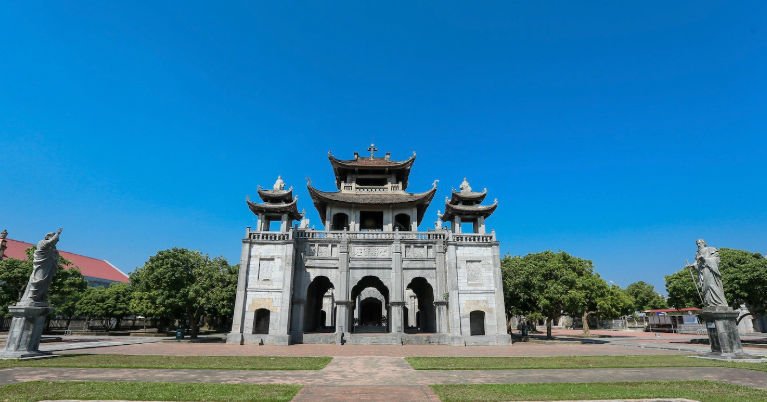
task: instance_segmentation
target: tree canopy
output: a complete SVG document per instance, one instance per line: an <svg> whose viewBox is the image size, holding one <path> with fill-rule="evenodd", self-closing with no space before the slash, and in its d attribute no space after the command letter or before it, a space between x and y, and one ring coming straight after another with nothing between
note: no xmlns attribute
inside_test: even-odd
<svg viewBox="0 0 767 402"><path fill-rule="evenodd" d="M227 308L228 298L234 298L233 293L227 297L227 288L231 289L232 269L223 257L212 258L197 251L193 251L181 248L175 248L158 252L130 276L134 289L134 297L130 305L132 311L137 314L162 318L186 317L191 330L191 337L196 339L200 318L204 312L217 308Z"/></svg>
<svg viewBox="0 0 767 402"><path fill-rule="evenodd" d="M632 307L633 311L643 311L651 309L660 309L667 308L666 300L656 292L654 286L643 281L639 281L631 284L626 287L626 293L633 299L633 303Z"/></svg>

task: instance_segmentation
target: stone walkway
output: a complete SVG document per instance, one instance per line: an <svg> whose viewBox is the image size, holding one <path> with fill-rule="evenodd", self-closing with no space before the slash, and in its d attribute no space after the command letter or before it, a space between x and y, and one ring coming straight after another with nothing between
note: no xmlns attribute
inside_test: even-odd
<svg viewBox="0 0 767 402"><path fill-rule="evenodd" d="M254 384L300 384L305 386L293 401L342 401L363 400L370 402L399 400L418 401L439 401L428 385L433 384L531 383L641 381L664 380L695 380L700 379L717 381L767 390L767 372L714 367L685 368L615 369L555 369L533 370L439 370L428 371L414 370L402 357L384 357L356 356L352 357L336 357L325 369L316 371L193 370L111 369L59 368L38 368L24 367L0 370L0 385L26 381L128 381Z"/></svg>

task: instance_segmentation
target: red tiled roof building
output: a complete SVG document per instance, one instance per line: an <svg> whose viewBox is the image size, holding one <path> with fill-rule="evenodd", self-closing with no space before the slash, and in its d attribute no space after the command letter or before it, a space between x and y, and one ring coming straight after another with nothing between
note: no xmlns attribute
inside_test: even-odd
<svg viewBox="0 0 767 402"><path fill-rule="evenodd" d="M72 266L78 267L83 275L88 281L90 286L109 286L109 284L117 282L125 283L129 283L129 277L107 261L60 250L59 251L60 256L68 260L72 261ZM6 238L8 232L4 231L0 236L0 260L8 258L13 258L23 260L27 259L25 250L30 247L35 247L34 244Z"/></svg>

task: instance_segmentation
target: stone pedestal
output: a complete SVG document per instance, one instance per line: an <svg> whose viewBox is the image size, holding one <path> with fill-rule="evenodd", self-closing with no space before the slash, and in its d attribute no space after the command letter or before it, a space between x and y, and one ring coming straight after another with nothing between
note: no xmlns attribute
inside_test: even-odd
<svg viewBox="0 0 767 402"><path fill-rule="evenodd" d="M753 359L754 357L743 352L736 322L740 311L736 311L729 307L704 307L699 316L706 326L709 338L711 349L711 353L705 354L700 357L722 359Z"/></svg>
<svg viewBox="0 0 767 402"><path fill-rule="evenodd" d="M46 316L52 313L54 309L42 303L36 303L38 306L10 306L9 311L13 317L4 352L0 353L0 359L14 359L47 356L51 354L38 351Z"/></svg>

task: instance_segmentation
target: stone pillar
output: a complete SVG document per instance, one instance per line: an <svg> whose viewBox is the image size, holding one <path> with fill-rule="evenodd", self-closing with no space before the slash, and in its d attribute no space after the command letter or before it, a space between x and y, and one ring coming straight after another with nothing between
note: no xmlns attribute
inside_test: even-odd
<svg viewBox="0 0 767 402"><path fill-rule="evenodd" d="M288 231L289 225L288 215L286 214L282 214L281 218L281 222L280 231L283 232L283 233Z"/></svg>
<svg viewBox="0 0 767 402"><path fill-rule="evenodd" d="M389 319L391 333L401 333L404 331L403 320L403 306L405 305L404 296L404 290L402 266L402 250L399 232L395 232L394 241L392 247L392 264L393 274L392 287L390 297L390 301L391 311Z"/></svg>
<svg viewBox="0 0 767 402"><path fill-rule="evenodd" d="M481 234L486 234L485 218L481 216L477 218L477 230L475 230L475 232Z"/></svg>
<svg viewBox="0 0 767 402"><path fill-rule="evenodd" d="M39 345L42 333L45 323L45 317L53 312L53 308L48 307L46 303L40 303L40 306L9 306L8 309L13 317L5 348L0 355L0 359L13 359L44 356L50 353L39 352Z"/></svg>
<svg viewBox="0 0 767 402"><path fill-rule="evenodd" d="M342 346L344 337L348 337L351 331L350 324L349 309L354 301L350 300L349 277L349 241L347 232L344 231L341 242L339 245L339 273L338 298L335 302L336 306L336 343Z"/></svg>
<svg viewBox="0 0 767 402"><path fill-rule="evenodd" d="M736 322L739 312L734 310L730 307L705 307L699 314L700 319L704 321L707 329L711 348L711 353L705 354L701 356L719 359L746 359L754 357L743 352Z"/></svg>
<svg viewBox="0 0 767 402"><path fill-rule="evenodd" d="M506 324L505 307L503 291L503 280L501 274L501 265L499 247L498 243L494 243L492 247L493 279L496 285L495 296L495 304L494 308L496 324L496 341L498 345L507 345L511 344L511 335L508 334L508 329ZM487 321L488 317L486 317L486 323Z"/></svg>
<svg viewBox="0 0 767 402"><path fill-rule="evenodd" d="M454 217L453 226L453 232L456 233L461 233L461 218L460 216L456 216Z"/></svg>
<svg viewBox="0 0 767 402"><path fill-rule="evenodd" d="M246 237L243 241L243 246L241 252L240 267L238 275L238 280L233 318L232 330L227 336L226 343L241 345L244 341L243 333L244 327L245 316L247 308L246 304L247 300L247 290L250 267L250 248L251 244L249 238L249 227ZM259 214L259 225L261 221L261 217Z"/></svg>
<svg viewBox="0 0 767 402"><path fill-rule="evenodd" d="M446 265L445 256L445 239L440 239L435 243L437 273L436 276L436 285L434 302L436 315L436 333L448 333L447 316L448 301L444 298L447 292L446 274L448 269Z"/></svg>
<svg viewBox="0 0 767 402"><path fill-rule="evenodd" d="M294 336L298 336L303 333L304 329L303 328L305 312L305 308L306 300L302 299L293 299L292 304L292 315L291 332Z"/></svg>

